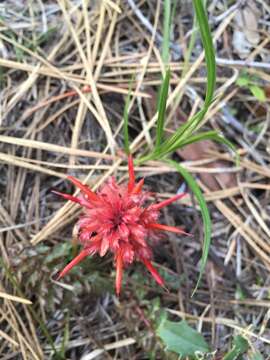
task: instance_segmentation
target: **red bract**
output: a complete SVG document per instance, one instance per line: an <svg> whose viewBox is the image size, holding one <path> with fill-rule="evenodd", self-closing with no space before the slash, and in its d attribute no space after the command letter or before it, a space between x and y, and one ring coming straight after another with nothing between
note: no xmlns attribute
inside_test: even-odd
<svg viewBox="0 0 270 360"><path fill-rule="evenodd" d="M180 234L185 233L182 229L157 223L160 212L162 208L183 197L185 194L176 195L169 199L161 202L145 206L146 201L149 200L150 194L142 189L144 182L143 178L136 184L132 157L130 155L128 160L129 172L129 180L128 184L117 184L113 177L108 180L96 194L86 186L72 176L68 176L69 180L81 190L81 194L77 197L54 191L57 194L82 206L84 211L77 224L79 240L83 246L83 250L62 270L58 278L62 277L86 257L97 253L102 257L109 251L114 254L116 270L116 293L119 295L121 287L123 271L124 267L131 264L134 260L141 261L147 268L153 277L159 285L164 286L164 281L153 266L151 262L152 258L152 252L147 241L151 236L156 236L156 232L161 231L168 231Z"/></svg>

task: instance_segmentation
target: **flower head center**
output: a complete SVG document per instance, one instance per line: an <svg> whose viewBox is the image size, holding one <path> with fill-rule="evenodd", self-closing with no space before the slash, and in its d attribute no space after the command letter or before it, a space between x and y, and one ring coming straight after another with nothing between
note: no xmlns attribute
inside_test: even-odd
<svg viewBox="0 0 270 360"><path fill-rule="evenodd" d="M117 227L123 222L123 218L122 213L115 213L115 215L113 219L113 224L116 228Z"/></svg>

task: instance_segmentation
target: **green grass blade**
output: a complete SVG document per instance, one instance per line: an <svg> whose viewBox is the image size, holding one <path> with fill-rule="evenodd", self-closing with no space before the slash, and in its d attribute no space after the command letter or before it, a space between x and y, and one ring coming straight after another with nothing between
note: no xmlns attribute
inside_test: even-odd
<svg viewBox="0 0 270 360"><path fill-rule="evenodd" d="M130 154L129 139L128 121L129 115L129 108L131 97L131 91L132 85L135 75L136 74L134 74L131 79L129 85L129 90L128 95L126 99L125 104L123 118L123 123L124 141L124 149L126 154Z"/></svg>
<svg viewBox="0 0 270 360"><path fill-rule="evenodd" d="M205 107L209 106L212 101L214 93L216 80L216 71L215 52L214 48L211 34L209 26L206 12L203 4L201 0L193 0L193 5L195 10L196 16L200 31L202 41L205 52L205 57L207 69L207 90L205 100Z"/></svg>
<svg viewBox="0 0 270 360"><path fill-rule="evenodd" d="M201 141L206 140L212 139L214 137L218 135L216 131L209 131L207 132L199 133L195 135L191 135L191 136L185 139L179 139L170 149L170 151L174 151L183 147L190 144Z"/></svg>
<svg viewBox="0 0 270 360"><path fill-rule="evenodd" d="M199 133L193 136L192 136L182 143L176 148L171 150L174 151L178 148L181 148L187 145L197 142L207 140L211 140L222 144L225 145L232 150L235 155L235 166L239 166L240 161L240 157L233 143L217 132L215 131L208 131L210 132L205 132Z"/></svg>
<svg viewBox="0 0 270 360"><path fill-rule="evenodd" d="M171 0L165 0L164 3L164 13L163 32L162 52L162 59L164 63L164 64L168 64L169 60L170 39L171 27Z"/></svg>
<svg viewBox="0 0 270 360"><path fill-rule="evenodd" d="M228 140L216 131L207 131L209 132L204 132L191 136L187 139L181 142L175 144L175 147L170 150L174 151L187 145L197 142L207 140L212 140L218 142L227 146L235 153L236 153L236 149L234 145Z"/></svg>
<svg viewBox="0 0 270 360"><path fill-rule="evenodd" d="M168 93L170 78L170 69L167 69L165 76L163 80L158 100L158 116L157 123L156 144L156 149L161 144L163 137L164 131L165 115Z"/></svg>
<svg viewBox="0 0 270 360"><path fill-rule="evenodd" d="M197 125L201 120L204 117L205 111L206 113L205 109L202 109L193 117L186 123L179 127L173 135L168 139L163 142L159 148L159 153L162 157L163 156L170 153L174 149L176 144L188 138L186 131L189 130L189 134L196 130Z"/></svg>
<svg viewBox="0 0 270 360"><path fill-rule="evenodd" d="M175 18L176 11L178 0L173 0L172 8L171 12L170 23L170 28L171 30L171 25L172 27L174 16Z"/></svg>
<svg viewBox="0 0 270 360"><path fill-rule="evenodd" d="M189 172L184 168L176 162L171 160L166 161L175 168L183 177L187 183L193 193L199 204L203 220L204 234L203 250L202 252L201 265L199 277L195 288L191 296L193 296L197 289L200 283L206 264L208 256L210 246L211 238L211 221L208 209L203 195L200 189L195 180Z"/></svg>
<svg viewBox="0 0 270 360"><path fill-rule="evenodd" d="M209 27L206 13L203 4L201 0L193 0L193 5L195 10L197 21L199 28L203 45L205 52L205 56L207 71L207 87L204 105L202 109L184 124L178 128L174 134L161 145L159 150L160 154L165 155L169 153L174 146L177 141L185 139L191 135L197 128L203 119L207 111L213 100L215 86L216 80L216 71L215 52Z"/></svg>
<svg viewBox="0 0 270 360"><path fill-rule="evenodd" d="M62 341L60 353L63 359L65 359L66 348L70 337L69 324L70 318L69 313L65 316L65 320L64 335Z"/></svg>

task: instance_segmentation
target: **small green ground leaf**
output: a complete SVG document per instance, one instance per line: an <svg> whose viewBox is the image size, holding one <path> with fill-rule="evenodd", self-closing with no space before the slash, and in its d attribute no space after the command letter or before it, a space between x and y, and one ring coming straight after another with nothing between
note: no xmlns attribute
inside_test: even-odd
<svg viewBox="0 0 270 360"><path fill-rule="evenodd" d="M65 242L63 243L61 243L55 246L54 247L52 251L45 257L45 264L47 264L61 257L67 256L71 249L71 243Z"/></svg>
<svg viewBox="0 0 270 360"><path fill-rule="evenodd" d="M241 87L248 86L250 84L250 80L251 81L249 76L245 74L241 75L236 81L236 84Z"/></svg>
<svg viewBox="0 0 270 360"><path fill-rule="evenodd" d="M243 337L241 335L237 335L234 339L233 342L233 346L232 350L228 352L225 356L223 360L236 360L238 359L240 355L242 355L248 351L249 347L248 341Z"/></svg>
<svg viewBox="0 0 270 360"><path fill-rule="evenodd" d="M254 97L256 97L256 99L262 102L266 101L266 96L263 88L260 87L256 85L249 85L249 88Z"/></svg>
<svg viewBox="0 0 270 360"><path fill-rule="evenodd" d="M209 347L202 335L192 328L184 321L176 322L172 322L168 320L164 319L159 326L157 330L158 336L162 339L166 346L168 350L175 352L182 356L193 356L197 353L205 353L209 351Z"/></svg>

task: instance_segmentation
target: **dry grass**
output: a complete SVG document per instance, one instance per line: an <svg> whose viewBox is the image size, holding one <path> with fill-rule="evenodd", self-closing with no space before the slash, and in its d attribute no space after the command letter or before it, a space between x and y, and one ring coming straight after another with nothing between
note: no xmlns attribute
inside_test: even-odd
<svg viewBox="0 0 270 360"><path fill-rule="evenodd" d="M123 147L122 131L124 102L132 76L136 74L131 93L130 121L131 147L135 155L142 154L146 146L151 146L157 118L155 107L160 75L164 70L160 53L160 39L162 32L162 1L136 0L137 12L132 7L133 1L85 1L25 2L15 1L0 3L0 71L1 93L0 126L0 166L1 170L0 235L1 268L0 273L0 359L52 359L51 339L57 349L63 349L65 359L173 359L174 355L166 353L153 329L161 309L165 309L175 319L184 318L201 330L212 347L222 355L229 347L233 336L240 333L248 339L252 348L261 351L265 359L270 351L269 317L270 313L270 227L269 115L270 79L268 63L270 58L269 5L263 0L255 1L261 13L260 42L250 53L247 61L239 60L231 49L231 35L235 28L234 19L240 8L234 4L228 11L219 1L210 7L210 20L218 52L218 72L216 97L205 119L204 128L221 130L239 149L240 162L236 168L233 157L220 147L211 148L206 144L202 153L196 146L175 154L176 159L197 176L210 208L213 225L212 245L207 270L200 288L193 298L189 297L198 277L202 232L201 217L192 195L185 198L181 205L172 206L164 216L169 224L179 223L195 235L192 239L169 236L155 249L155 260L166 278L170 293L165 293L149 280L140 266L136 265L128 270L121 299L116 299L113 290L113 270L111 258L88 260L61 283L54 281L54 275L72 255L72 228L80 210L76 205L62 202L49 191L54 187L71 193L72 189L65 179L68 173L76 176L96 189L112 174L125 179L126 166L119 152ZM192 27L192 4L186 0L176 12L171 63L172 79L169 93L166 129L169 133L201 107L205 90L205 67L200 42L196 41L188 66L179 51L186 55ZM145 176L147 185L162 198L176 192L183 182L172 169L157 160L136 169L139 176ZM256 76L267 97L266 102L260 102L245 89L236 85L236 80L243 69L251 76ZM209 185L215 180L215 188Z"/></svg>

